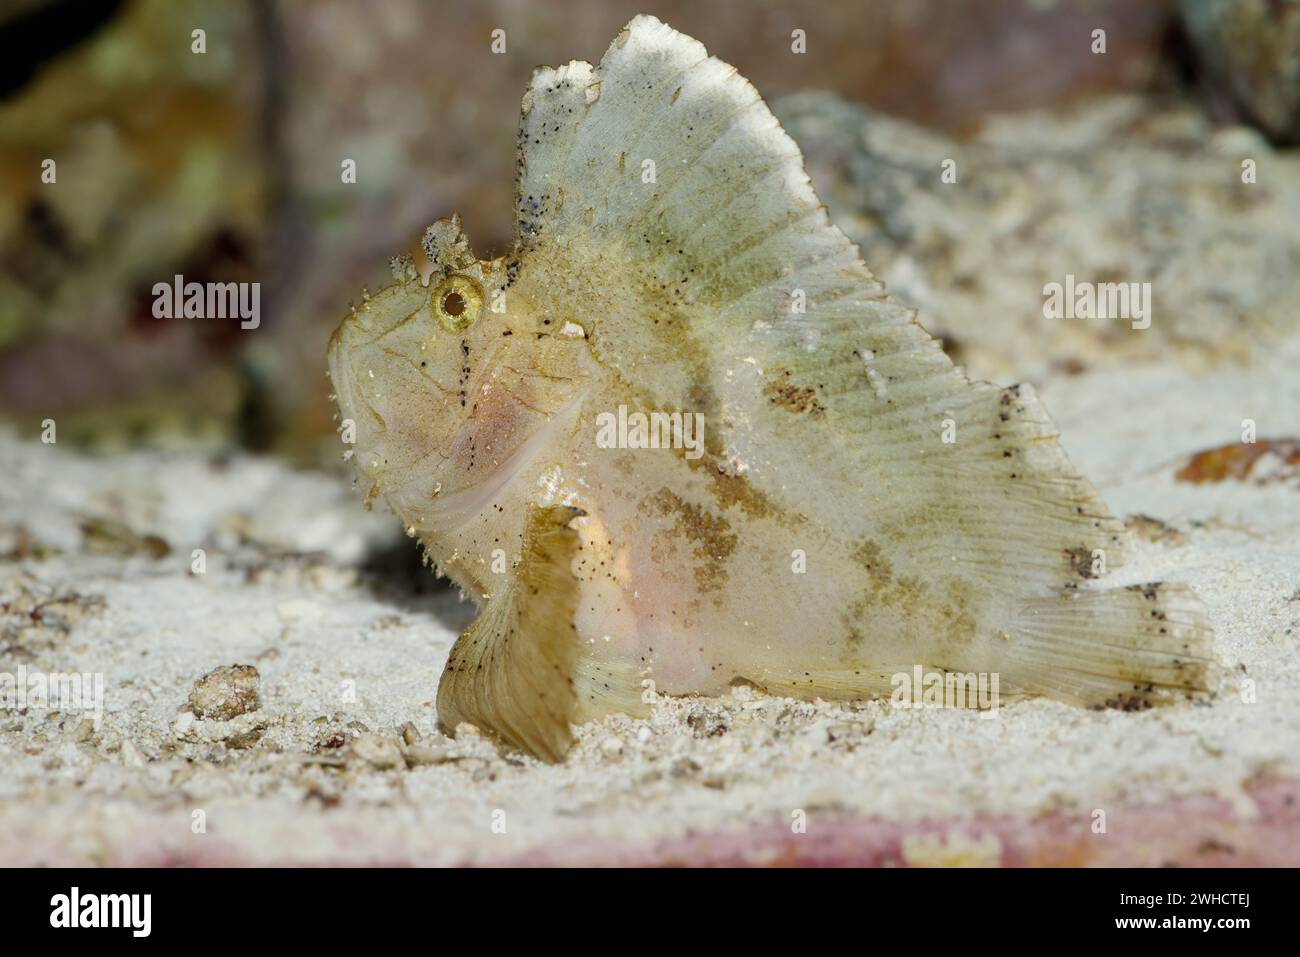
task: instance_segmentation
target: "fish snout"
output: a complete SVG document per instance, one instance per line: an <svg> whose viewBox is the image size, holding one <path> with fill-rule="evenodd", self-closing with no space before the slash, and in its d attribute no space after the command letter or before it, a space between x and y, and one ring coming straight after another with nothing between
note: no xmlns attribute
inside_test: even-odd
<svg viewBox="0 0 1300 957"><path fill-rule="evenodd" d="M376 440L374 419L366 410L373 407L372 402L362 393L355 366L356 356L355 342L357 333L353 319L349 317L344 319L331 334L327 348L327 360L339 421L338 432L346 450L361 474L368 474L368 462L374 458L373 449Z"/></svg>

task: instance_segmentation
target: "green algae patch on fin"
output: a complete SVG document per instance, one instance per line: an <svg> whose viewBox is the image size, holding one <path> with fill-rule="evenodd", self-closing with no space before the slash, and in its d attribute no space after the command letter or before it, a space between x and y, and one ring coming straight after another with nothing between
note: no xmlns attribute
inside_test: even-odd
<svg viewBox="0 0 1300 957"><path fill-rule="evenodd" d="M460 722L469 722L546 761L559 762L572 744L571 722L575 719L578 699L573 678L579 650L574 623L580 586L570 567L582 544L572 522L585 513L573 507L530 508L521 562L511 583L488 602L476 620L455 642L439 684L436 707L441 724L452 733Z"/></svg>

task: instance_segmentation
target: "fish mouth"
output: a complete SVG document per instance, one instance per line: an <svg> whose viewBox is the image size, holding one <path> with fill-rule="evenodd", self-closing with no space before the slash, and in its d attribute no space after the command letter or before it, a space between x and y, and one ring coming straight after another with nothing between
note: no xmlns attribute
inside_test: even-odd
<svg viewBox="0 0 1300 957"><path fill-rule="evenodd" d="M333 389L335 402L341 415L348 416L353 405L352 381L342 357L346 351L345 340L345 327L348 321L344 320L331 334L327 348L327 365Z"/></svg>
<svg viewBox="0 0 1300 957"><path fill-rule="evenodd" d="M401 437L390 428L392 410L382 400L378 400L367 387L365 363L358 361L358 348L363 352L372 329L350 318L344 320L332 333L327 348L327 363L337 410L338 430L345 446L344 461L350 461L359 480L378 486L381 482L385 490L400 489L412 479L411 472L432 457L447 458L443 452L435 448L411 458L400 455L394 458L393 440Z"/></svg>

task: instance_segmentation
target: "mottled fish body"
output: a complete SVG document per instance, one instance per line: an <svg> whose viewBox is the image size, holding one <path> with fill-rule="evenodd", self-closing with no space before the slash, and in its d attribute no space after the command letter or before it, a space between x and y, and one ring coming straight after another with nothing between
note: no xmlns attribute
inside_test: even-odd
<svg viewBox="0 0 1300 957"><path fill-rule="evenodd" d="M423 277L406 258L394 261L395 282L346 317L330 342L330 367L342 417L356 429L354 462L368 498L384 498L437 565L480 604L480 617L454 646L438 691L439 717L449 729L466 720L548 760L566 752L572 724L615 711L644 714L650 692L719 694L738 678L786 695L851 699L889 695L895 675L923 670L997 674L1002 695L1040 694L1083 705L1140 708L1213 688L1212 635L1191 592L1166 582L1115 589L1091 580L1124 561L1126 531L1068 460L1033 389L971 382L871 273L816 200L798 152L751 85L696 42L643 15L627 25L596 68L580 62L536 72L522 103L516 243L510 256L480 262L454 218L431 226L423 244L432 272Z"/></svg>

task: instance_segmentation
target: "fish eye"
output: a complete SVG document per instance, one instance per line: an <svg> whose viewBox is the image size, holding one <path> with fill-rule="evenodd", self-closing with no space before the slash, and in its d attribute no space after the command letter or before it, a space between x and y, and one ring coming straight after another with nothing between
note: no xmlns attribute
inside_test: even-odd
<svg viewBox="0 0 1300 957"><path fill-rule="evenodd" d="M441 324L450 331L456 332L463 331L478 317L483 301L483 293L476 283L464 276L455 275L445 278L431 293L431 304Z"/></svg>

